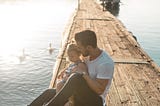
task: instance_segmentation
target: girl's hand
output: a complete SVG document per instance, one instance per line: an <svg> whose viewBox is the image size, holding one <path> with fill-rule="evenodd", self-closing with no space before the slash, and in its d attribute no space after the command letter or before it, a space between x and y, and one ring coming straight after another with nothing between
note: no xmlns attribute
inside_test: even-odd
<svg viewBox="0 0 160 106"><path fill-rule="evenodd" d="M59 73L57 78L59 79L63 78L63 77L65 73L65 71L63 71Z"/></svg>
<svg viewBox="0 0 160 106"><path fill-rule="evenodd" d="M72 73L77 72L78 68L79 67L74 67L71 72Z"/></svg>

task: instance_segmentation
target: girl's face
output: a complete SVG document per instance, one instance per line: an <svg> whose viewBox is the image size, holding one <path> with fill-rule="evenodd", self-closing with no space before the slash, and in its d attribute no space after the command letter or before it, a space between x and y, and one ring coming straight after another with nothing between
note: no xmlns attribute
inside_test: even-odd
<svg viewBox="0 0 160 106"><path fill-rule="evenodd" d="M75 51L71 50L73 51L69 51L68 53L68 57L71 62L75 62L79 60L80 60L80 58L79 54Z"/></svg>

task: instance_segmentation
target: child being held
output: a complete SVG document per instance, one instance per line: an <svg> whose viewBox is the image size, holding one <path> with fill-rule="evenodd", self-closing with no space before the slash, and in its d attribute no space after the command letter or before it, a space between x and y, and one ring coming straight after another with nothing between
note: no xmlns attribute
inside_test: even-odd
<svg viewBox="0 0 160 106"><path fill-rule="evenodd" d="M73 73L84 73L82 72L88 73L87 71L87 67L85 63L83 61L82 63L81 56L81 52L77 46L76 44L70 44L67 49L67 54L69 59L71 63L72 64L68 64L70 65L62 71L58 76L58 79L61 80L57 82L56 88L56 92L60 92L59 91L63 86L64 84L67 80L69 76Z"/></svg>

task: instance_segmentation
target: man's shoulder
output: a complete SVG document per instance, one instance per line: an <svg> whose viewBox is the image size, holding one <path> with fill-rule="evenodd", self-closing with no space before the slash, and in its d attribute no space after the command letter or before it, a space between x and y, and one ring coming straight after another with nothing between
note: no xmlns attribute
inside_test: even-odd
<svg viewBox="0 0 160 106"><path fill-rule="evenodd" d="M113 62L112 57L111 59L111 55L110 57L106 51L102 51L102 60L106 61L107 62Z"/></svg>

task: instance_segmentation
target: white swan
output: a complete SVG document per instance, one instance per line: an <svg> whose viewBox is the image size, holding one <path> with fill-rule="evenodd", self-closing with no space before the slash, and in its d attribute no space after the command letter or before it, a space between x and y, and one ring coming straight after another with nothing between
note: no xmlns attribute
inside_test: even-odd
<svg viewBox="0 0 160 106"><path fill-rule="evenodd" d="M50 42L49 45L48 49L50 54L52 54L52 53L54 49L52 48L52 44Z"/></svg>
<svg viewBox="0 0 160 106"><path fill-rule="evenodd" d="M25 53L25 49L23 47L22 53L19 57L20 62L24 61L26 57Z"/></svg>

